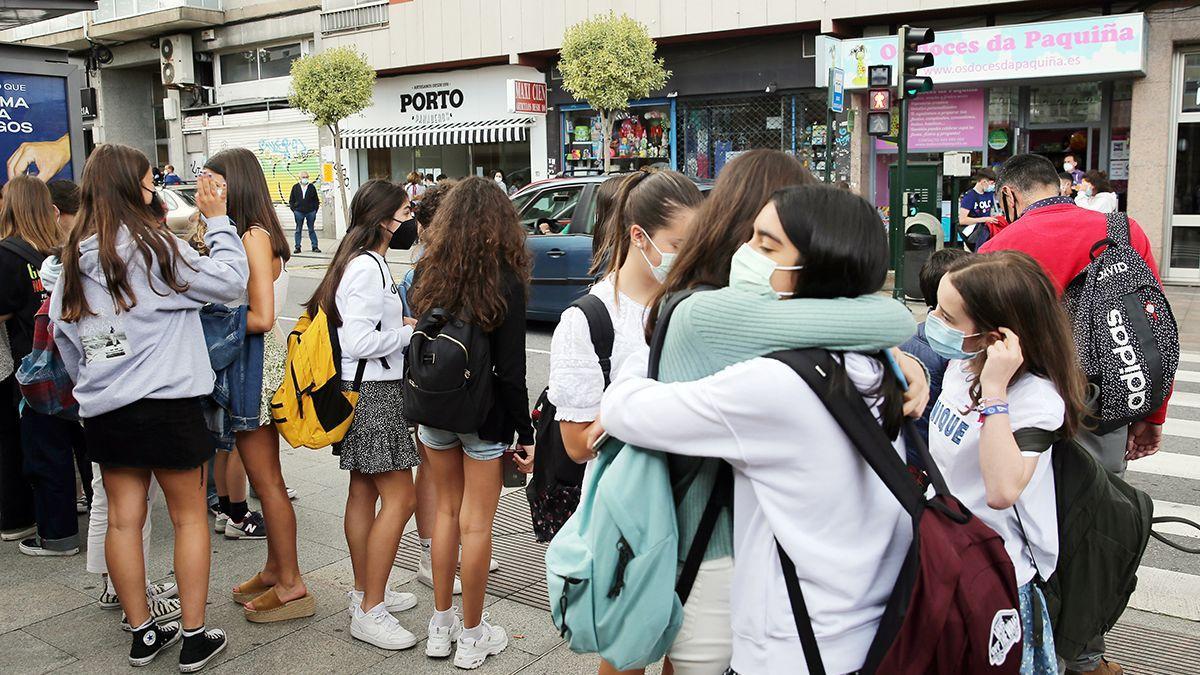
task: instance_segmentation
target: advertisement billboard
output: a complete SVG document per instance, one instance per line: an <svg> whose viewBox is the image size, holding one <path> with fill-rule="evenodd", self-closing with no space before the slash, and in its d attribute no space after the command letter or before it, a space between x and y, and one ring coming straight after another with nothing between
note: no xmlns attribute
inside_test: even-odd
<svg viewBox="0 0 1200 675"><path fill-rule="evenodd" d="M70 130L72 116L68 93L68 81L67 77L17 73L0 71L0 158L4 163L0 175L0 187L16 176L25 174L38 176L48 181L54 179L74 179Z"/></svg>

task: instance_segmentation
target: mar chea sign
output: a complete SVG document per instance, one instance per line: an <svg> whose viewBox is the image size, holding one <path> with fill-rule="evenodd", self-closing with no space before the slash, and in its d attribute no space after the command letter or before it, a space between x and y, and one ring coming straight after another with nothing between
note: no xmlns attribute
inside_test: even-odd
<svg viewBox="0 0 1200 675"><path fill-rule="evenodd" d="M507 112L514 113L545 114L547 110L547 85L543 82L530 81L511 79L507 81Z"/></svg>

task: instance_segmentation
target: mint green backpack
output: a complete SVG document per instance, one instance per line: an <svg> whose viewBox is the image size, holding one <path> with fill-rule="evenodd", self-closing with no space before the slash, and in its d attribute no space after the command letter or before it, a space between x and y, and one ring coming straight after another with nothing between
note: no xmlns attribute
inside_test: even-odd
<svg viewBox="0 0 1200 675"><path fill-rule="evenodd" d="M673 643L683 620L683 608L721 509L730 503L732 478L730 467L724 463L681 572L678 562L678 534L675 505L666 455L610 439L602 448L582 488L582 499L577 509L553 539L545 556L548 589L553 621L573 652L598 654L619 670L645 667L663 658ZM651 346L651 377L656 376L658 358L671 311L687 292L672 297L659 320Z"/></svg>

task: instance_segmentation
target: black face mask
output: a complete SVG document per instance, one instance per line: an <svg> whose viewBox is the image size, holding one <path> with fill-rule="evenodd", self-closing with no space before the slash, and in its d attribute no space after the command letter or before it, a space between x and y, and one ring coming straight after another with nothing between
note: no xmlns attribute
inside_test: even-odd
<svg viewBox="0 0 1200 675"><path fill-rule="evenodd" d="M417 238L417 222L415 217L400 223L396 230L392 232L389 244L389 249L396 250L406 250L412 247Z"/></svg>

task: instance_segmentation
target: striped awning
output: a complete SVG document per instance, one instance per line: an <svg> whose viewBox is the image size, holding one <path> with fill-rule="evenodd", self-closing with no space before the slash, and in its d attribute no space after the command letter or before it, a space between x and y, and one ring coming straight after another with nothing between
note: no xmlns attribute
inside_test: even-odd
<svg viewBox="0 0 1200 675"><path fill-rule="evenodd" d="M463 122L454 122L439 124L373 128L348 130L342 133L346 149L363 149L506 142L527 140L529 127L534 123L532 118L509 119Z"/></svg>

